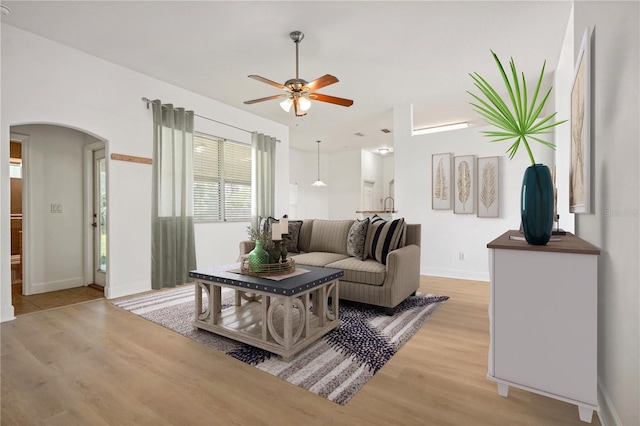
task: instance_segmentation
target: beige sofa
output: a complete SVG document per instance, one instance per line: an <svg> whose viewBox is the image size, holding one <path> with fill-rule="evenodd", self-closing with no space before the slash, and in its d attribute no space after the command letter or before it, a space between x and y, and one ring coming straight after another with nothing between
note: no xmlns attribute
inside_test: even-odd
<svg viewBox="0 0 640 426"><path fill-rule="evenodd" d="M297 265L308 265L340 269L344 271L344 277L340 281L339 298L384 307L387 314L392 315L395 307L419 288L420 272L420 254L421 224L405 224L405 246L389 252L386 258L386 265L371 258L363 260L350 256L347 251L347 242L349 231L355 220L330 220L310 219L303 220L298 241L299 253L289 252L290 256L294 257ZM249 253L255 246L254 241L242 241L240 245L240 256ZM368 234L367 239L372 237Z"/></svg>

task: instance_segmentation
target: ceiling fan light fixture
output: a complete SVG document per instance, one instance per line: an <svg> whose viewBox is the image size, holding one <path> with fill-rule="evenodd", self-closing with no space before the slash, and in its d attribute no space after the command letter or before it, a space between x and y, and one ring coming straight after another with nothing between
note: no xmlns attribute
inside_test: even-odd
<svg viewBox="0 0 640 426"><path fill-rule="evenodd" d="M296 75L294 79L289 79L283 84L267 79L258 75L249 75L248 77L288 92L288 94L275 95L262 98L244 101L244 104L252 104L287 97L285 101L280 102L281 108L286 112L290 112L293 105L295 116L300 117L305 116L311 105L311 101L318 101L348 107L353 104L353 100L317 93L316 90L337 83L339 80L334 76L326 74L310 82L299 77L299 43L304 38L304 34L299 31L294 31L290 33L290 38L294 41L296 50Z"/></svg>
<svg viewBox="0 0 640 426"><path fill-rule="evenodd" d="M299 108L303 111L307 111L311 107L311 103L308 99L304 97L300 97L299 99L298 97Z"/></svg>
<svg viewBox="0 0 640 426"><path fill-rule="evenodd" d="M281 108L286 112L288 112L290 111L293 104L293 100L289 97L280 103Z"/></svg>

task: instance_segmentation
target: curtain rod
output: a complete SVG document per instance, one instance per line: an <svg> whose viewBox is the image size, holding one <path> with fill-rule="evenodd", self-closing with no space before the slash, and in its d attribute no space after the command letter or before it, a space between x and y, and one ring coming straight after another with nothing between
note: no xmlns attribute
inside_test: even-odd
<svg viewBox="0 0 640 426"><path fill-rule="evenodd" d="M256 133L253 131L248 130L235 126L207 117L194 113L194 115L200 118L208 120L214 122L243 131L249 133ZM149 104L153 101L146 97L142 97L141 100L146 103L147 107L148 110L149 108ZM277 139L276 138L276 142L280 143L281 141Z"/></svg>

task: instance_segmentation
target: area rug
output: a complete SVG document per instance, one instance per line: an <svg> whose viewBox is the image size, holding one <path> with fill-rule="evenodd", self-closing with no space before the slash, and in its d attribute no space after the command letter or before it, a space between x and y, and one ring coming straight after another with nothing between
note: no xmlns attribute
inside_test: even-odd
<svg viewBox="0 0 640 426"><path fill-rule="evenodd" d="M114 305L215 349L341 405L346 404L416 332L439 307L446 301L449 297L418 293L396 307L394 316L387 316L382 308L341 300L339 308L340 326L327 334L320 340L298 354L293 360L286 362L270 352L195 328L193 324L195 295L193 284L181 287L113 301ZM232 289L223 289L223 308L233 305L234 298ZM207 303L205 294L203 304Z"/></svg>

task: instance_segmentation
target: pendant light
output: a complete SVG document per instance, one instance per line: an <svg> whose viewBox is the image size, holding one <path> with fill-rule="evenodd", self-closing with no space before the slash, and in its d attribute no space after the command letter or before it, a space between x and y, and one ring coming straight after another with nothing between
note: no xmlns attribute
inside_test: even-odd
<svg viewBox="0 0 640 426"><path fill-rule="evenodd" d="M319 170L320 166L320 140L318 140L317 143L317 151L318 149L317 158L317 164L318 162L317 169L317 180L310 186L319 187L324 187L328 186L324 182L320 180Z"/></svg>

